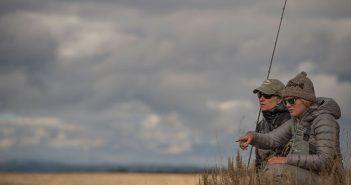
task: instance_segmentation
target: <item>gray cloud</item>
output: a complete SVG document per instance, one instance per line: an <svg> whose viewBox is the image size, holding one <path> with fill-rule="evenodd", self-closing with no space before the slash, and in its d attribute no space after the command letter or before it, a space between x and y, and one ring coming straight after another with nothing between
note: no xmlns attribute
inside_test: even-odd
<svg viewBox="0 0 351 185"><path fill-rule="evenodd" d="M254 127L258 109L256 99L251 92L265 78L277 28L282 4L271 1L260 2L250 1L155 1L39 1L2 1L0 23L0 62L0 94L2 98L0 108L0 148L5 148L0 153L1 159L20 158L36 159L39 151L42 159L82 163L89 162L93 158L98 162L126 163L131 162L205 164L216 164L218 158L225 158L237 151L233 139ZM348 5L348 1L337 0L328 10L330 3L323 1L316 7L309 3L297 1L288 3L287 15L284 20L271 77L281 79L285 82L301 70L307 71L313 81L319 96L332 96L339 102L345 116L341 122L342 128L351 119L348 115L351 105L348 96L351 90L348 60L350 47L349 14L340 7Z"/></svg>

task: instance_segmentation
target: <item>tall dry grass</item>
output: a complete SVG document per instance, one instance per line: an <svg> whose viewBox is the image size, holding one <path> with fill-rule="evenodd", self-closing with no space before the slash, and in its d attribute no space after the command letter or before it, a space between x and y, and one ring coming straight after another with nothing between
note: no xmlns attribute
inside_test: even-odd
<svg viewBox="0 0 351 185"><path fill-rule="evenodd" d="M226 167L217 167L209 171L204 172L200 177L198 185L265 185L274 184L273 176L267 176L267 174L257 173L254 165L249 166L251 167L246 168L244 161L242 157L239 152L238 152L235 158L228 158ZM344 173L345 181L345 185L351 185L351 170L348 164ZM322 174L323 181L325 185L329 185L338 184L334 180L329 177L331 176L323 176ZM289 185L295 185L296 183L292 176L288 176L284 184Z"/></svg>
<svg viewBox="0 0 351 185"><path fill-rule="evenodd" d="M238 153L234 160L234 158L228 158L227 167L223 167L219 166L209 171L204 172L199 180L199 185L237 185L258 184L256 176L257 176L256 172L253 167L248 169L245 168L243 160L240 154Z"/></svg>

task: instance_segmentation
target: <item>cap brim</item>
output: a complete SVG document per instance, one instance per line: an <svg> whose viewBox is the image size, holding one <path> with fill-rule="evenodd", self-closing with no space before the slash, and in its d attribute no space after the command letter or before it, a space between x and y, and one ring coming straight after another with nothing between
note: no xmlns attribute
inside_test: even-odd
<svg viewBox="0 0 351 185"><path fill-rule="evenodd" d="M261 92L265 94L273 94L277 93L273 90L269 88L262 86L259 87L253 90L254 95L255 94L260 91Z"/></svg>

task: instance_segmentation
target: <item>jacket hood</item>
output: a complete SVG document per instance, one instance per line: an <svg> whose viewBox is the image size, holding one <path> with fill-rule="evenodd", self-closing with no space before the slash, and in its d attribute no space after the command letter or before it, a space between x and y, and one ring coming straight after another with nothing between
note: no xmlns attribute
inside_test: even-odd
<svg viewBox="0 0 351 185"><path fill-rule="evenodd" d="M309 115L305 118L309 119L313 119L319 115L324 114L328 114L332 115L335 119L339 119L341 115L341 111L339 106L338 104L334 99L330 98L322 97L318 97L315 103L311 106L311 110L310 115Z"/></svg>

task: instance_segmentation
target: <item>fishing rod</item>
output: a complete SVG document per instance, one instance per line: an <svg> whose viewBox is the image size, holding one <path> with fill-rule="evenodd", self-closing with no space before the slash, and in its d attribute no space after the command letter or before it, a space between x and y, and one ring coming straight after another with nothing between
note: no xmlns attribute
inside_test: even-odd
<svg viewBox="0 0 351 185"><path fill-rule="evenodd" d="M279 37L281 26L285 11L287 2L287 0L285 0L282 11L279 24L278 29L276 36L274 45L273 50L270 61L268 70L266 79L269 79L270 74L272 65L275 52L277 44L278 39ZM258 114L257 118L255 131L259 130L258 129L258 125L261 112L261 110L260 108ZM251 145L249 157L247 165L247 170L249 167L249 166L252 154L253 146Z"/></svg>

